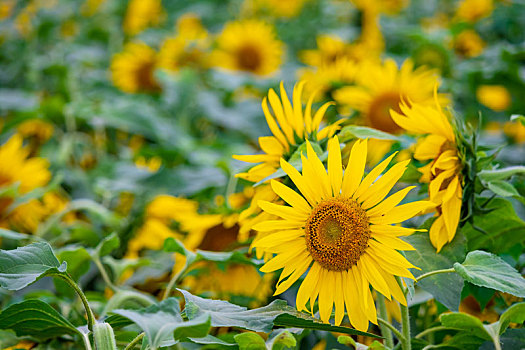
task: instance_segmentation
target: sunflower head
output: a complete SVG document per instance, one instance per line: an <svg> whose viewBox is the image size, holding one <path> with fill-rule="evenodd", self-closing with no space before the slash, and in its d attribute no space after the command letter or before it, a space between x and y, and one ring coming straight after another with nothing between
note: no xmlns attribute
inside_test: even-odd
<svg viewBox="0 0 525 350"><path fill-rule="evenodd" d="M309 300L311 310L318 298L321 320L328 322L335 304L335 323L340 325L346 308L351 323L360 330L367 330L368 321L377 322L377 317L369 285L390 300L392 296L401 303L406 304L405 296L393 276L413 277L407 269L414 267L396 250L409 250L414 248L397 237L411 233L415 230L392 225L408 219L434 205L426 200L398 205L413 187L402 189L385 199L404 172L409 161L403 161L393 166L381 176L395 155L390 156L372 170L363 178L367 153L367 141L357 142L352 148L346 171L343 171L340 146L337 136L328 142L328 167L324 166L308 141L306 155L302 157L302 174L282 158L281 166L299 192L275 180L271 182L272 189L288 206L259 200L259 205L265 212L282 219L262 221L253 227L259 233L252 244L275 256L260 269L264 272L271 272L283 268L277 287L276 294L284 292L306 272L306 276L298 290L296 305L299 310L304 310Z"/></svg>
<svg viewBox="0 0 525 350"><path fill-rule="evenodd" d="M217 48L212 54L211 62L215 62L218 66L229 70L249 72L258 75L267 75L275 72L279 67L282 61L283 47L282 42L278 40L272 27L264 22L256 20L245 20L243 21L231 22L226 24L223 31L217 39Z"/></svg>
<svg viewBox="0 0 525 350"><path fill-rule="evenodd" d="M131 93L142 92L151 92L158 91L160 87L154 76L154 71L156 67L156 54L154 50L143 42L133 42L126 45L123 52L116 54L112 60L110 69L113 82L118 88L125 92Z"/></svg>
<svg viewBox="0 0 525 350"><path fill-rule="evenodd" d="M376 129L391 133L398 133L403 129L390 117L390 109L402 113L399 105L403 102L407 104L414 103L433 104L433 89L439 82L436 72L423 67L414 68L413 62L407 59L399 69L394 61L389 59L383 63L367 62L362 65L356 75L356 86L344 87L334 93L334 98L341 104L359 112L363 118L364 123ZM446 104L448 99L440 93L439 98L441 103Z"/></svg>
<svg viewBox="0 0 525 350"><path fill-rule="evenodd" d="M160 23L163 18L163 10L161 0L131 0L128 5L123 24L124 32L129 35L135 35L152 25L156 25Z"/></svg>

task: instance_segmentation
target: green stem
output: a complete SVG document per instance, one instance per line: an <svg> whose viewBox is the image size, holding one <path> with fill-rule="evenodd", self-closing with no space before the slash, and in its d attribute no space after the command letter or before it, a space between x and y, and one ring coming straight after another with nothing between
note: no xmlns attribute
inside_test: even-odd
<svg viewBox="0 0 525 350"><path fill-rule="evenodd" d="M92 349L88 334L81 333L83 334L81 336L84 343L85 349L88 350L92 350Z"/></svg>
<svg viewBox="0 0 525 350"><path fill-rule="evenodd" d="M455 272L454 268L448 268L450 269L446 269L431 271L430 272L420 275L417 279L416 277L415 283L417 283L421 281L422 279L438 274L450 273L454 273Z"/></svg>
<svg viewBox="0 0 525 350"><path fill-rule="evenodd" d="M186 271L187 267L188 266L184 266L179 272L174 274L170 280L164 292L164 296L163 294L162 300L164 300L169 297L170 294L176 283L182 274Z"/></svg>
<svg viewBox="0 0 525 350"><path fill-rule="evenodd" d="M410 322L408 306L403 306L405 305L400 304L401 311L402 329L403 338L401 339L402 349L405 350L411 350L411 345L410 326ZM398 276L395 277L402 290L405 288L402 279Z"/></svg>
<svg viewBox="0 0 525 350"><path fill-rule="evenodd" d="M145 334L144 332L143 332L136 336L127 346L126 346L124 350L130 350L134 348L135 346L136 345L141 341Z"/></svg>
<svg viewBox="0 0 525 350"><path fill-rule="evenodd" d="M102 278L108 287L115 293L118 289L113 283L109 277L105 268L100 260L97 255L97 257L92 258L95 264L99 270L102 277Z"/></svg>
<svg viewBox="0 0 525 350"><path fill-rule="evenodd" d="M415 336L416 339L420 339L429 334L440 331L448 330L451 329L443 326L437 326L435 327L429 328L423 331Z"/></svg>
<svg viewBox="0 0 525 350"><path fill-rule="evenodd" d="M67 282L75 291L79 296L86 311L87 317L87 322L88 328L92 333L93 329L93 325L95 324L95 318L93 313L88 303L88 301L85 295L80 288L76 283L69 275L65 274L58 274L57 276L61 278Z"/></svg>
<svg viewBox="0 0 525 350"><path fill-rule="evenodd" d="M387 321L379 317L378 318L378 324L379 322L380 326L384 326L390 331L394 333L397 338L398 338L401 342L403 338L404 340L404 336L391 324ZM389 348L393 348L393 339L392 342L392 346Z"/></svg>
<svg viewBox="0 0 525 350"><path fill-rule="evenodd" d="M394 342L393 344L393 339L392 332L388 326L388 322L385 320L388 320L388 316L385 301L385 297L378 292L376 293L378 305L379 317L385 322L380 322L379 326L380 326L381 333L385 338L385 345L390 348L393 348Z"/></svg>

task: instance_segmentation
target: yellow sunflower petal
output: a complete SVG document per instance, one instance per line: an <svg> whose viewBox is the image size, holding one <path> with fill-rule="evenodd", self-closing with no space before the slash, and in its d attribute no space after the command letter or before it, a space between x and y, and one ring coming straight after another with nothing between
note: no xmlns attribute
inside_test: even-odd
<svg viewBox="0 0 525 350"><path fill-rule="evenodd" d="M340 194L343 174L342 168L342 164L340 146L337 136L336 136L328 141L328 172L333 196L337 196Z"/></svg>
<svg viewBox="0 0 525 350"><path fill-rule="evenodd" d="M398 206L394 208L382 216L378 216L369 218L370 223L375 224L388 224L399 223L411 218L419 213L424 210L426 210L435 206L435 204L431 202L427 201L417 201Z"/></svg>
<svg viewBox="0 0 525 350"><path fill-rule="evenodd" d="M342 185L342 193L346 198L351 198L358 187L363 176L366 162L367 152L367 140L358 140L354 145L351 150L348 162L344 173Z"/></svg>

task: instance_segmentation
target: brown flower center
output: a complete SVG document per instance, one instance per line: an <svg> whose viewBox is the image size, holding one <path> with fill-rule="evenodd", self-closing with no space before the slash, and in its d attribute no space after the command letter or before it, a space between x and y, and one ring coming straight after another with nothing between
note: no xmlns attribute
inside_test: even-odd
<svg viewBox="0 0 525 350"><path fill-rule="evenodd" d="M148 62L143 63L138 69L136 75L137 80L138 84L140 90L151 91L158 91L160 88L154 77L155 62Z"/></svg>
<svg viewBox="0 0 525 350"><path fill-rule="evenodd" d="M305 236L307 248L312 257L316 261L324 268L335 271L347 270L357 263L363 253L368 246L368 242L371 234L368 219L366 213L357 202L351 199L333 198L321 201L312 212L305 225Z"/></svg>
<svg viewBox="0 0 525 350"><path fill-rule="evenodd" d="M401 101L399 93L394 92L390 92L381 95L374 99L371 104L368 113L368 117L371 128L372 127L379 130L390 133L398 133L401 129L393 120L390 115L390 109L394 110L399 113L402 113L399 106Z"/></svg>
<svg viewBox="0 0 525 350"><path fill-rule="evenodd" d="M247 45L240 48L237 53L237 62L239 67L244 70L254 72L258 70L262 62L261 53L255 47Z"/></svg>

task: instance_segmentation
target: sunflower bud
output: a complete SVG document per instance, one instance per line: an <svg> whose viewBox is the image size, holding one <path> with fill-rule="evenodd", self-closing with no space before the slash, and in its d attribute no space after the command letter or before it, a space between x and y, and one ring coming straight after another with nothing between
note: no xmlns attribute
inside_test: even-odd
<svg viewBox="0 0 525 350"><path fill-rule="evenodd" d="M98 323L94 325L93 330L95 345L97 350L117 350L116 343L113 330L111 326L107 323Z"/></svg>

